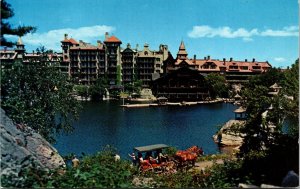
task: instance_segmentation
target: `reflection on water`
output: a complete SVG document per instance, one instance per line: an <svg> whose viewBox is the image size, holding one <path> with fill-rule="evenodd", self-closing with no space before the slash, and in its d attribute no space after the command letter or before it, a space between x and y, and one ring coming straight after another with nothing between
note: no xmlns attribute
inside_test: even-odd
<svg viewBox="0 0 300 189"><path fill-rule="evenodd" d="M217 126L222 124L235 117L233 111L236 107L231 104L222 103L214 104L202 104L190 106L169 106L141 108L123 108L119 106L123 101L116 101L90 102L83 102L83 110L78 121L74 125L75 131L69 135L62 135L57 137L57 143L55 146L62 155L71 153L80 154L83 152L89 154L94 153L102 149L102 147L108 144L116 147L122 156L127 158L127 154L132 151L133 147L161 143L176 147L179 149L185 149L193 145L197 145L203 147L205 153L209 154L218 152L218 148L212 139L212 135L217 131Z"/></svg>

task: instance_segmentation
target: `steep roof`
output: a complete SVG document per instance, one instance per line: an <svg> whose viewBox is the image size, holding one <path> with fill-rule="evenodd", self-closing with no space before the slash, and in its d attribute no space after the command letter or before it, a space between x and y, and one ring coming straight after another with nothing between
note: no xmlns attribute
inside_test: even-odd
<svg viewBox="0 0 300 189"><path fill-rule="evenodd" d="M17 42L17 45L23 45L23 43L21 39L21 38L20 36Z"/></svg>
<svg viewBox="0 0 300 189"><path fill-rule="evenodd" d="M75 39L71 38L69 39L65 39L62 41L60 42L68 42L74 44L79 44Z"/></svg>
<svg viewBox="0 0 300 189"><path fill-rule="evenodd" d="M177 54L183 55L187 55L188 53L186 51L185 46L183 41L181 41L181 43L179 47L179 50Z"/></svg>
<svg viewBox="0 0 300 189"><path fill-rule="evenodd" d="M103 42L108 42L117 43L121 43L121 42L117 37L113 36L110 37L104 40L106 41Z"/></svg>

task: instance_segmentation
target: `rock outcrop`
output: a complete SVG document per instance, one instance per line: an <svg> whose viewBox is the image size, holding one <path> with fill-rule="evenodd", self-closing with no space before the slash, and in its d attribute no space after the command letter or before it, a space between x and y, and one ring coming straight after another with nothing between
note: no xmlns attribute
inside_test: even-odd
<svg viewBox="0 0 300 189"><path fill-rule="evenodd" d="M50 144L39 134L29 127L24 125L15 125L11 119L5 115L5 111L0 108L1 124L0 122L1 135L0 139L1 153L1 177L6 176L18 176L21 170L27 167L34 166L39 168L52 169L61 167L65 167L65 163L62 157L58 153L56 149Z"/></svg>
<svg viewBox="0 0 300 189"><path fill-rule="evenodd" d="M217 134L213 135L213 138L216 143L218 143L218 135L222 136L221 137L221 144L225 146L239 146L242 144L243 140L243 136L241 133L237 132L235 132L238 128L239 127L243 127L243 126L245 123L245 121L239 120L229 120L229 121L225 123L223 127L221 128Z"/></svg>

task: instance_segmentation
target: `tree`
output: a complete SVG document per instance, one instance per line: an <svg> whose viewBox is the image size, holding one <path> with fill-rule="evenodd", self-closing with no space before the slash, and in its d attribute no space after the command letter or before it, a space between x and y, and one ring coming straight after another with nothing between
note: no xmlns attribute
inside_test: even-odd
<svg viewBox="0 0 300 189"><path fill-rule="evenodd" d="M79 102L71 95L73 87L73 85L68 81L66 76L59 72L58 68L43 62L32 62L27 64L21 64L15 63L12 69L2 73L1 92L2 90L2 107L13 121L18 124L23 124L32 128L40 134L47 140L50 142L55 142L55 134L62 132L70 132L73 128L71 125L74 120L78 118L80 106Z"/></svg>
<svg viewBox="0 0 300 189"><path fill-rule="evenodd" d="M299 59L297 59L290 69L286 70L284 73L284 79L282 83L284 93L289 96L293 96L293 100L288 102L289 103L283 103L283 107L284 105L286 109L290 110L286 112L287 118L289 121L289 126L290 134L295 134L299 133Z"/></svg>
<svg viewBox="0 0 300 189"><path fill-rule="evenodd" d="M224 76L218 74L212 73L207 75L206 80L208 84L211 97L213 98L220 97L228 97L228 93L229 89L228 85L226 84L226 80Z"/></svg>
<svg viewBox="0 0 300 189"><path fill-rule="evenodd" d="M96 80L95 85L94 83L91 87L90 85L90 93L92 100L98 100L105 94L109 87L109 81L106 75L103 77L101 77Z"/></svg>
<svg viewBox="0 0 300 189"><path fill-rule="evenodd" d="M89 95L89 87L85 85L76 85L75 87L74 85L74 89L79 96L81 96L81 98L83 97L87 98Z"/></svg>
<svg viewBox="0 0 300 189"><path fill-rule="evenodd" d="M121 84L121 66L119 65L117 65L117 72L116 85L120 86Z"/></svg>
<svg viewBox="0 0 300 189"><path fill-rule="evenodd" d="M257 86L261 85L267 87L269 87L275 83L282 84L282 82L284 79L284 73L278 68L271 68L271 69L267 71L267 72L250 78L249 82L248 82L246 87L249 88L253 89Z"/></svg>
<svg viewBox="0 0 300 189"><path fill-rule="evenodd" d="M290 170L299 171L299 146L298 142L299 134L298 124L299 112L299 104L298 98L292 100L286 97L286 95L298 96L299 84L299 80L298 61L296 61L292 68L283 73L280 69L272 69L263 75L255 76L250 80L250 82L242 92L243 99L247 99L241 104L246 107L248 116L245 126L242 131L245 135L242 146L241 145L239 155L243 157L243 163L242 170L252 175L257 184L266 183L271 183L279 186L282 179ZM270 85L275 83L279 83L282 88L281 92L274 96L268 95ZM288 122L288 128L295 128L289 134L283 129L284 121L287 118L291 118L296 122L292 124ZM274 171L274 165L276 165L276 171Z"/></svg>
<svg viewBox="0 0 300 189"><path fill-rule="evenodd" d="M13 28L6 20L14 16L14 12L10 4L5 1L7 0L1 0L1 46L5 46L12 47L15 43L8 41L5 39L4 35L8 34L9 35L16 35L21 37L28 33L33 32L35 32L36 28L32 26L18 26L17 28Z"/></svg>

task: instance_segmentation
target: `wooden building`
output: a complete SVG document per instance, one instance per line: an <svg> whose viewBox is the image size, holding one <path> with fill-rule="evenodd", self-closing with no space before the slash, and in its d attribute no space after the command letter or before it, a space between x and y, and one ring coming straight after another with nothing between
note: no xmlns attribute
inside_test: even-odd
<svg viewBox="0 0 300 189"><path fill-rule="evenodd" d="M209 93L208 88L203 75L202 75L196 70L187 66L184 66L180 68L153 81L152 90L153 94L157 97L166 97L170 101L187 101L204 100L209 97Z"/></svg>

